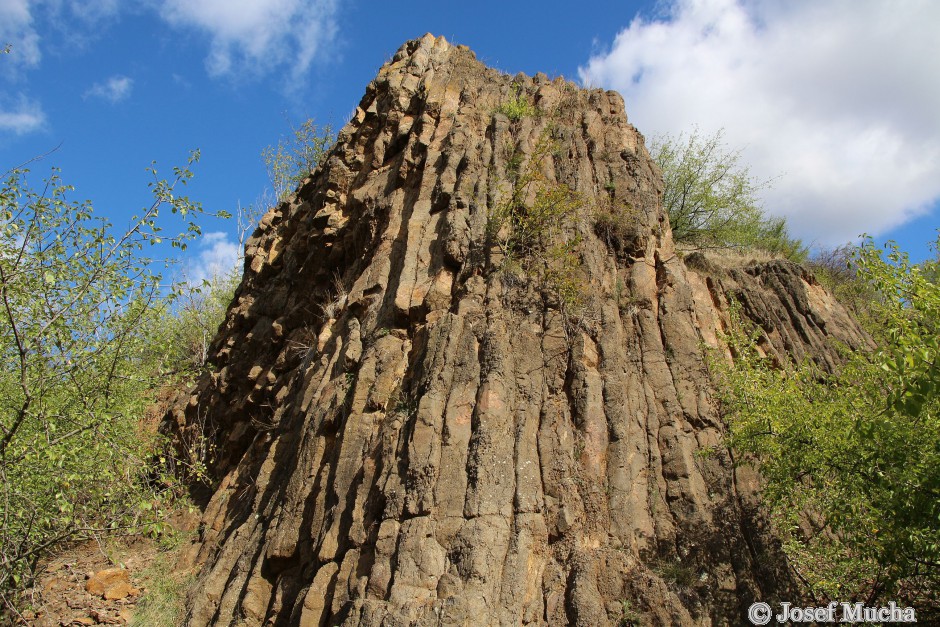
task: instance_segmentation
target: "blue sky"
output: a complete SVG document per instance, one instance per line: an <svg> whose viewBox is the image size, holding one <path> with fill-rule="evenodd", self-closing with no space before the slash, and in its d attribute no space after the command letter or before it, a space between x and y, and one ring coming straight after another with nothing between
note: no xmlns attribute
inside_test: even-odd
<svg viewBox="0 0 940 627"><path fill-rule="evenodd" d="M787 216L796 235L819 245L839 244L863 232L897 240L917 259L928 258L940 219L940 48L934 32L940 21L940 3L851 1L681 0L666 2L397 2L313 0L0 0L0 44L13 44L12 53L0 57L0 166L3 171L60 145L57 151L31 167L38 176L56 164L78 199L92 199L97 211L119 224L148 202L146 167L154 160L165 175L197 147L202 153L189 194L210 210L231 210L259 199L268 183L259 152L308 117L338 126L348 118L375 72L405 40L430 32L471 47L482 61L505 71L562 75L588 85L616 89L625 95L629 119L647 136L721 130L758 177L776 179L762 200L768 212ZM186 261L189 275L201 276L235 256L235 224L209 221L204 242L192 248Z"/></svg>

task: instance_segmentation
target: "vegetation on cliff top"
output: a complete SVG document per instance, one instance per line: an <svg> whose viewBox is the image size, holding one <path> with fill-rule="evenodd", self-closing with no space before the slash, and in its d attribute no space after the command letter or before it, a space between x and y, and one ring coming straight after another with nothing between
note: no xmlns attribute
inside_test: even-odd
<svg viewBox="0 0 940 627"><path fill-rule="evenodd" d="M696 128L687 135L664 136L651 141L650 153L662 171L664 182L663 205L668 214L674 239L677 243L697 249L726 248L763 250L799 262L806 261L807 251L800 241L789 236L785 218L768 216L761 206L758 197L760 192L770 186L771 181L756 180L742 163L740 150L729 149L722 140L722 131L703 137Z"/></svg>

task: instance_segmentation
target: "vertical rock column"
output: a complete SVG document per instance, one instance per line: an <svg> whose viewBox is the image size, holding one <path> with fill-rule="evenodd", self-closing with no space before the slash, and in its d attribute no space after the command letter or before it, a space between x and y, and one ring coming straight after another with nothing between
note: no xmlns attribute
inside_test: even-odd
<svg viewBox="0 0 940 627"><path fill-rule="evenodd" d="M731 274L688 269L674 251L667 219L660 205L661 179L617 93L581 89L560 79L508 75L483 67L469 50L430 36L406 43L379 72L325 163L285 202L268 212L248 244L245 275L212 350L215 369L178 401L166 422L182 441L210 441L209 469L218 482L188 561L202 570L188 598L188 625L617 624L633 612L652 624L738 624L753 598L772 599L789 585L784 574L761 564L778 558L749 506L751 495L720 446L723 428L712 399L702 344L718 346L730 288L748 296L752 317L771 327L766 350L827 356L826 339L850 319L809 278L784 265ZM551 153L535 164L549 184L564 184L578 195L579 212L565 229L578 240L576 273L587 297L576 317L533 280L494 263L489 217L509 191L512 171L527 164L546 136L554 142ZM615 246L594 233L599 210L627 211L631 237ZM501 105L523 98L534 113L508 116Z"/></svg>

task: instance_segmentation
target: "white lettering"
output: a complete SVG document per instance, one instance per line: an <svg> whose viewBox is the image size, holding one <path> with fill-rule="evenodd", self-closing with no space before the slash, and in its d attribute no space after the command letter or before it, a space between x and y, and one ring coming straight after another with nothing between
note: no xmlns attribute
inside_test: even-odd
<svg viewBox="0 0 940 627"><path fill-rule="evenodd" d="M848 622L855 623L863 621L862 614L863 616L863 607L862 603L851 604L843 602L841 605L843 617L841 621L845 623Z"/></svg>
<svg viewBox="0 0 940 627"><path fill-rule="evenodd" d="M909 607L903 608L898 607L896 603L892 601L885 607L867 607L860 603L851 604L846 602L840 604L842 612L841 623L847 623L876 622L887 623L916 622L916 614L914 609Z"/></svg>

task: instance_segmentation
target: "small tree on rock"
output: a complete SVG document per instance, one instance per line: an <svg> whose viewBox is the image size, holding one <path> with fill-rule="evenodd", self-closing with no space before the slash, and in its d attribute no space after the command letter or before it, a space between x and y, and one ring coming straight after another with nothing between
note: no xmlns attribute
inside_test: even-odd
<svg viewBox="0 0 940 627"><path fill-rule="evenodd" d="M784 218L768 217L760 206L759 195L772 182L755 179L741 160L741 151L729 150L723 142L721 130L710 137L704 137L694 129L688 136L681 134L675 137L667 135L653 141L650 148L651 155L662 170L664 182L663 204L669 216L675 241L698 249L715 248L757 248L780 254L796 260L804 260L806 253L800 242L789 236Z"/></svg>

